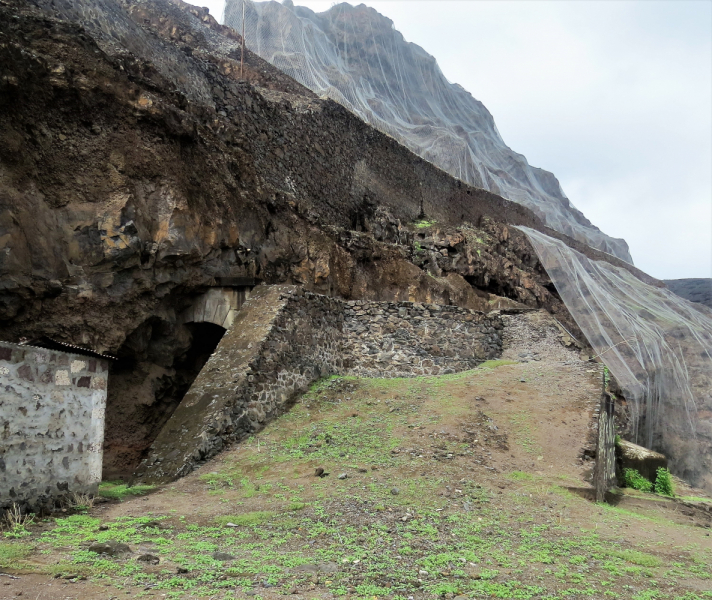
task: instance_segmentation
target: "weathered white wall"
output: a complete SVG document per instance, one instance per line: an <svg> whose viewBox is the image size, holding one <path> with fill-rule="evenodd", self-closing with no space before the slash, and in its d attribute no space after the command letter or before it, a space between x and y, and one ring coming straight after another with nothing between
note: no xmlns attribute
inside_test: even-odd
<svg viewBox="0 0 712 600"><path fill-rule="evenodd" d="M0 508L16 504L35 511L50 506L58 497L70 492L95 492L101 479L108 364L105 360L57 351L0 342Z"/></svg>

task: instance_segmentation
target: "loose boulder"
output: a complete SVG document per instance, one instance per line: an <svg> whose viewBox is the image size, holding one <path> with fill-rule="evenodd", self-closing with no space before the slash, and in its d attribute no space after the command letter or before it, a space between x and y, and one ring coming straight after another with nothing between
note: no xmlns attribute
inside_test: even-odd
<svg viewBox="0 0 712 600"><path fill-rule="evenodd" d="M88 550L99 554L106 554L112 556L131 552L130 548L127 544L118 542L114 540L110 540L106 542L94 542L89 546Z"/></svg>
<svg viewBox="0 0 712 600"><path fill-rule="evenodd" d="M667 468L668 462L666 457L662 454L648 449L625 440L618 441L616 452L621 471L628 468L637 470L642 476L654 483L659 466Z"/></svg>

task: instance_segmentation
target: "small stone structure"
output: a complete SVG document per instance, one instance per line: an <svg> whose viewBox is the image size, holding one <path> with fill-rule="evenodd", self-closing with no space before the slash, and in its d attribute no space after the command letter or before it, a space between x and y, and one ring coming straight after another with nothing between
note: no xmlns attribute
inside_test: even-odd
<svg viewBox="0 0 712 600"><path fill-rule="evenodd" d="M191 306L181 316L181 322L209 322L227 329L231 327L237 314L244 303L249 297L251 287L234 288L215 287L210 289L198 297Z"/></svg>
<svg viewBox="0 0 712 600"><path fill-rule="evenodd" d="M235 441L262 428L270 419L284 411L293 398L319 377L334 374L349 374L386 377L446 374L473 368L483 361L500 355L502 322L498 313L487 314L457 307L405 302L344 301L303 291L291 286L260 286L254 289L215 351L172 416L153 443L148 457L138 468L135 479L145 481L168 481L187 474L198 464L220 451L226 442Z"/></svg>
<svg viewBox="0 0 712 600"><path fill-rule="evenodd" d="M61 496L72 492L95 493L101 479L105 408L107 391L108 362L103 359L53 350L0 342L0 510L16 504L24 510L38 511L51 506Z"/></svg>

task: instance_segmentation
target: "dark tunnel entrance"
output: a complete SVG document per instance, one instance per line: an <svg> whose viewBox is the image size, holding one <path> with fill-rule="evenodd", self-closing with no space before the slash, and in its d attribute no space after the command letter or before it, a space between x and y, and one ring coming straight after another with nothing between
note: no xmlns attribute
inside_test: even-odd
<svg viewBox="0 0 712 600"><path fill-rule="evenodd" d="M209 322L196 322L181 324L170 323L156 316L145 322L129 335L118 354L118 359L110 368L107 402L103 468L103 480L127 479L146 454L151 444L171 416L214 351L226 330L222 327Z"/></svg>

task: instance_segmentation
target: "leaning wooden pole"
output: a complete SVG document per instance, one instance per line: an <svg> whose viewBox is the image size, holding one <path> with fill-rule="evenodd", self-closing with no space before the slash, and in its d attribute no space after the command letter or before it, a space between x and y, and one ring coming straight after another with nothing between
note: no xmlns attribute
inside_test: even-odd
<svg viewBox="0 0 712 600"><path fill-rule="evenodd" d="M240 74L241 79L244 79L244 65L245 43L245 4L246 0L243 0L242 5L242 37L241 60L241 76Z"/></svg>
<svg viewBox="0 0 712 600"><path fill-rule="evenodd" d="M602 391L598 423L598 435L594 476L595 498L597 502L604 502L606 493L614 483L615 479L615 427L614 404L613 397L606 391L606 371L604 366Z"/></svg>

